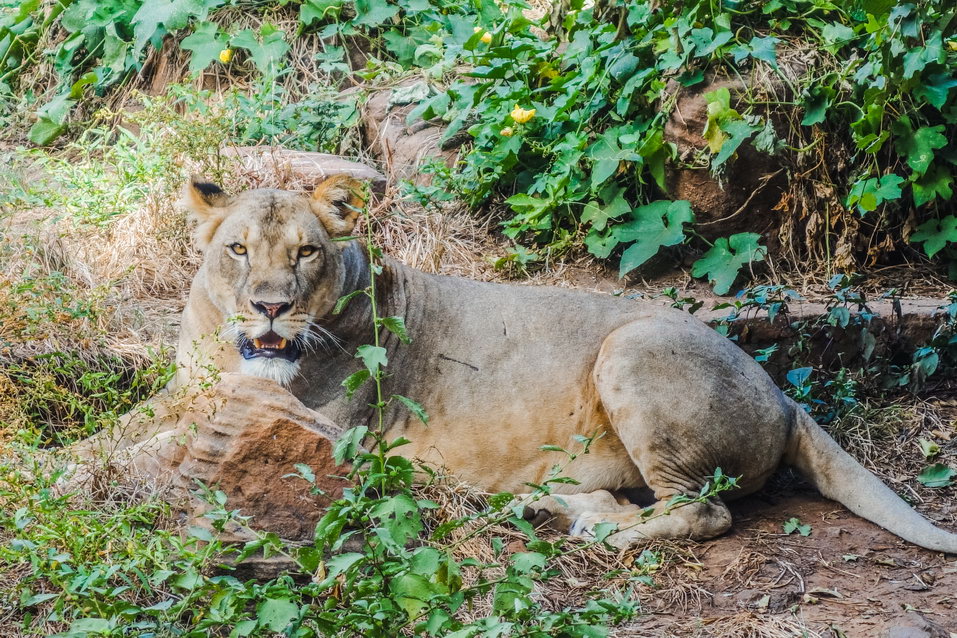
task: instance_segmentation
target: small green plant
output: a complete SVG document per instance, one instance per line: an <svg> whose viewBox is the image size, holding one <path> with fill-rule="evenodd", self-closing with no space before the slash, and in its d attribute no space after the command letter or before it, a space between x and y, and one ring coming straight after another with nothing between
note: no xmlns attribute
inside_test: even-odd
<svg viewBox="0 0 957 638"><path fill-rule="evenodd" d="M806 537L811 534L812 528L810 524L802 524L799 518L793 517L783 523L783 530L785 534L789 535L796 532L802 536Z"/></svg>

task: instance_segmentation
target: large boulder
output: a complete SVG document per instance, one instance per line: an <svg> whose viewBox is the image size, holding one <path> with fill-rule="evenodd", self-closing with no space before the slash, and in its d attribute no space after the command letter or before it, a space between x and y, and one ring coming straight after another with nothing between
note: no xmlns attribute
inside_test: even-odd
<svg viewBox="0 0 957 638"><path fill-rule="evenodd" d="M453 165L458 156L458 148L463 138L440 144L445 128L444 124L438 125L421 120L410 124L406 123L407 116L417 105L419 99L427 96L430 90L423 82L419 81L413 83L407 82L396 87L376 91L369 97L362 110L362 129L366 148L378 159L391 179L405 179L421 185L431 183L431 175L422 173L421 166L432 158L437 159L449 166ZM421 96L402 98L403 93L416 94L410 88L422 87Z"/></svg>
<svg viewBox="0 0 957 638"><path fill-rule="evenodd" d="M310 190L328 177L345 174L369 183L374 192L381 195L385 190L386 178L383 174L368 165L336 155L316 152L299 151L273 146L248 146L244 147L228 147L223 151L224 155L235 158L239 162L246 173L251 176L260 176L263 183L258 185L294 190Z"/></svg>
<svg viewBox="0 0 957 638"><path fill-rule="evenodd" d="M251 530L269 531L291 541L309 541L325 507L350 483L342 477L349 470L333 461L333 447L343 430L319 413L310 409L280 385L265 379L237 374L223 374L213 386L160 396L152 402L147 413L137 412L134 420L154 422L155 426L146 436L142 424L121 429L137 432L133 436L100 437L82 452L87 459L73 481L94 480L100 471L90 457L95 456L104 461L109 469L165 489L168 500L182 511L191 525L211 526L211 520L206 514L220 505L210 496L217 490L227 495L226 509L251 518L244 525L230 524L220 536L227 541L252 540ZM311 483L300 476L298 465L306 465L315 478Z"/></svg>

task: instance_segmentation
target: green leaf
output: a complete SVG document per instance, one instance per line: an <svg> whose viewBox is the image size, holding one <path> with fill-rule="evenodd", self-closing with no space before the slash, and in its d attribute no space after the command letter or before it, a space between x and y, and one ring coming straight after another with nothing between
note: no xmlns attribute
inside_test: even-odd
<svg viewBox="0 0 957 638"><path fill-rule="evenodd" d="M706 93L704 97L707 102L707 121L702 135L707 142L712 154L719 152L726 137L721 129L721 124L731 119L741 119L740 115L730 107L730 92L725 86L714 91Z"/></svg>
<svg viewBox="0 0 957 638"><path fill-rule="evenodd" d="M339 315L342 311L351 300L357 296L366 293L366 289L359 289L351 292L343 296L338 299L333 310L333 315Z"/></svg>
<svg viewBox="0 0 957 638"><path fill-rule="evenodd" d="M808 537L812 530L811 525L807 524L802 525L800 519L793 517L783 524L783 529L785 533L790 535L796 531L802 536Z"/></svg>
<svg viewBox="0 0 957 638"><path fill-rule="evenodd" d="M367 370L374 376L378 374L381 368L388 365L387 352L385 348L369 345L362 345L357 348L356 358L361 359Z"/></svg>
<svg viewBox="0 0 957 638"><path fill-rule="evenodd" d="M923 243L924 250L928 257L932 258L948 244L957 242L957 217L948 214L947 217L931 219L920 225L910 237L910 243Z"/></svg>
<svg viewBox="0 0 957 638"><path fill-rule="evenodd" d="M368 427L364 426L356 426L346 431L335 443L333 458L337 465L342 465L345 461L354 459L361 449L362 442L368 433Z"/></svg>
<svg viewBox="0 0 957 638"><path fill-rule="evenodd" d="M932 488L947 487L953 484L952 479L957 475L957 471L950 467L941 463L937 463L927 467L918 475L917 480L924 485Z"/></svg>
<svg viewBox="0 0 957 638"><path fill-rule="evenodd" d="M825 119L827 110L830 106L837 92L831 87L824 85L817 85L809 88L805 91L802 97L802 106L804 110L804 116L802 119L801 124L805 126L809 126L823 122Z"/></svg>
<svg viewBox="0 0 957 638"><path fill-rule="evenodd" d="M362 369L352 374L344 380L342 381L341 385L345 387L347 398L351 399L360 386L372 377L369 369Z"/></svg>
<svg viewBox="0 0 957 638"><path fill-rule="evenodd" d="M600 186L615 173L622 161L641 161L641 156L632 149L624 149L619 146L619 136L617 128L605 132L599 140L587 150L587 156L594 161L591 178L591 186L593 190Z"/></svg>
<svg viewBox="0 0 957 638"><path fill-rule="evenodd" d="M923 175L928 169L934 158L934 150L947 146L947 138L944 134L945 127L941 125L930 127L925 126L914 131L911 127L909 118L903 116L891 127L895 137L894 144L898 154L902 156L913 171L918 175Z"/></svg>
<svg viewBox="0 0 957 638"><path fill-rule="evenodd" d="M190 73L196 73L203 70L213 61L218 59L220 52L228 47L228 37L221 32L217 24L212 22L205 22L197 27L192 34L182 40L181 47L192 52L190 59L189 68Z"/></svg>
<svg viewBox="0 0 957 638"><path fill-rule="evenodd" d="M389 20L398 14L400 9L397 5L392 5L386 0L355 0L356 19L354 20L354 24L363 26L376 27Z"/></svg>
<svg viewBox="0 0 957 638"><path fill-rule="evenodd" d="M938 455L941 450L940 445L932 441L923 438L919 438L918 442L921 452L926 459L930 459Z"/></svg>
<svg viewBox="0 0 957 638"><path fill-rule="evenodd" d="M211 8L219 7L226 0L151 0L147 2L143 2L130 22L134 25L134 55L139 56L145 47L147 42L151 40L157 41L165 34L185 27L191 18L196 18L201 21L205 21Z"/></svg>
<svg viewBox="0 0 957 638"><path fill-rule="evenodd" d="M719 238L711 249L693 264L692 275L696 277L707 276L714 286L714 293L723 295L728 292L735 280L740 269L744 266L756 261L763 261L767 251L766 247L758 245L760 235L756 233L740 233L727 238Z"/></svg>
<svg viewBox="0 0 957 638"><path fill-rule="evenodd" d="M28 135L31 142L38 145L46 145L55 139L65 128L65 124L70 111L77 100L71 98L70 93L64 93L55 97L37 110L38 121L32 126Z"/></svg>
<svg viewBox="0 0 957 638"><path fill-rule="evenodd" d="M323 20L328 17L333 18L339 15L339 12L345 0L305 0L300 8L300 22L307 27L317 20Z"/></svg>
<svg viewBox="0 0 957 638"><path fill-rule="evenodd" d="M545 568L546 562L546 558L543 554L536 552L519 552L512 555L510 559L513 568L517 573L526 574L535 571L539 571Z"/></svg>
<svg viewBox="0 0 957 638"><path fill-rule="evenodd" d="M915 206L920 207L934 200L938 197L944 200L949 200L953 195L952 185L953 176L950 170L943 166L933 166L929 171L912 184L912 193Z"/></svg>
<svg viewBox="0 0 957 638"><path fill-rule="evenodd" d="M595 525L592 530L595 540L602 543L604 540L618 529L618 525L616 523L606 522L602 522Z"/></svg>
<svg viewBox="0 0 957 638"><path fill-rule="evenodd" d="M401 403L420 420L424 424L428 424L429 417L423 406L410 398L397 394L391 396Z"/></svg>
<svg viewBox="0 0 957 638"><path fill-rule="evenodd" d="M902 192L899 186L905 179L892 173L882 177L859 180L853 184L848 195L847 206L850 207L856 205L861 213L872 211L885 201L899 198Z"/></svg>
<svg viewBox="0 0 957 638"><path fill-rule="evenodd" d="M405 573L391 580L390 588L396 602L406 613L410 619L418 617L422 611L428 607L428 602L435 594L429 581L422 575L411 573Z"/></svg>
<svg viewBox="0 0 957 638"><path fill-rule="evenodd" d="M635 242L622 253L619 271L621 277L638 267L655 255L662 246L673 246L685 240L684 224L693 222L694 216L689 201L682 200L674 201L660 200L640 207L632 212L633 220L614 227L611 231L618 243Z"/></svg>
<svg viewBox="0 0 957 638"><path fill-rule="evenodd" d="M947 73L936 73L925 77L922 83L918 84L913 91L916 96L921 97L938 109L942 108L947 100L950 90L957 86L957 79Z"/></svg>
<svg viewBox="0 0 957 638"><path fill-rule="evenodd" d="M290 48L285 39L285 33L269 23L265 23L261 27L258 34L249 28L241 31L231 38L231 46L247 49L257 69L264 74L275 73L277 65Z"/></svg>
<svg viewBox="0 0 957 638"><path fill-rule="evenodd" d="M422 528L421 518L419 514L419 509L415 501L407 494L400 493L383 499L372 509L371 515L379 519L383 531L387 534L387 538L393 542L397 547L404 547L408 540L419 533Z"/></svg>
<svg viewBox="0 0 957 638"><path fill-rule="evenodd" d="M779 39L773 36L763 37L754 36L749 44L750 51L752 57L766 62L775 69L778 67L776 56L776 45Z"/></svg>
<svg viewBox="0 0 957 638"><path fill-rule="evenodd" d="M258 606L257 613L258 626L276 632L280 632L286 629L292 621L299 617L299 609L298 605L288 598L267 598Z"/></svg>
<svg viewBox="0 0 957 638"><path fill-rule="evenodd" d="M402 343L409 344L412 342L407 332L406 326L403 317L399 316L392 316L379 319L380 324L397 336Z"/></svg>
<svg viewBox="0 0 957 638"><path fill-rule="evenodd" d="M753 134L762 128L760 125L753 125L742 119L740 120L733 120L723 123L720 127L723 132L727 134L727 138L723 142L717 155L712 159L711 163L712 169L720 166L736 152L739 146Z"/></svg>

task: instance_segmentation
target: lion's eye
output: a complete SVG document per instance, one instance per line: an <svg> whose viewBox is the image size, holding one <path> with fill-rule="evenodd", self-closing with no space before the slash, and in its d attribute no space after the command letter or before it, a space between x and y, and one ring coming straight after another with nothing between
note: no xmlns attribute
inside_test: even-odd
<svg viewBox="0 0 957 638"><path fill-rule="evenodd" d="M299 248L298 253L298 259L306 258L310 257L316 253L317 249L316 246L306 245Z"/></svg>
<svg viewBox="0 0 957 638"><path fill-rule="evenodd" d="M236 255L242 256L247 254L247 250L245 246L237 242L236 242L229 245L228 248Z"/></svg>

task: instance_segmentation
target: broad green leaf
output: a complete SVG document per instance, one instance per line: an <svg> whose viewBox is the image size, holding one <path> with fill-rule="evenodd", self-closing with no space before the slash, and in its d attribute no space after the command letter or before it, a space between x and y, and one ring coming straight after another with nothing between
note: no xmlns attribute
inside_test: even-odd
<svg viewBox="0 0 957 638"><path fill-rule="evenodd" d="M635 242L623 252L618 275L622 277L642 264L655 255L662 246L673 246L685 240L684 224L693 222L694 217L690 203L684 200L673 201L661 200L640 207L632 212L632 220L612 228L611 233L619 243Z"/></svg>
<svg viewBox="0 0 957 638"><path fill-rule="evenodd" d="M852 185L847 200L847 207L856 205L861 213L872 211L886 201L899 198L902 192L899 185L905 180L900 176L892 173L879 178L871 178L859 180Z"/></svg>
<svg viewBox="0 0 957 638"><path fill-rule="evenodd" d="M725 135L721 128L721 124L732 119L741 119L740 114L730 106L730 92L725 86L714 91L706 93L704 97L707 102L707 121L702 135L708 143L710 152L714 154L719 152L725 140Z"/></svg>
<svg viewBox="0 0 957 638"><path fill-rule="evenodd" d="M429 417L423 406L410 398L400 395L393 395L391 396L401 403L424 424L428 424Z"/></svg>
<svg viewBox="0 0 957 638"><path fill-rule="evenodd" d="M910 237L910 243L923 243L923 248L928 257L932 258L949 243L957 243L957 217L948 214L945 218L935 218L927 221L920 225Z"/></svg>
<svg viewBox="0 0 957 638"><path fill-rule="evenodd" d="M399 547L404 547L408 540L420 532L422 528L422 524L417 503L407 494L400 493L383 499L372 509L371 515L380 520L381 528L389 540Z"/></svg>
<svg viewBox="0 0 957 638"><path fill-rule="evenodd" d="M724 123L720 127L723 132L727 134L717 155L712 159L711 163L712 169L720 166L730 158L737 150L741 144L762 127L758 125L749 124L746 120L741 119L739 120L731 120Z"/></svg>
<svg viewBox="0 0 957 638"><path fill-rule="evenodd" d="M206 22L199 25L192 34L182 40L181 47L192 52L190 59L189 68L190 73L196 73L203 70L213 61L218 59L220 52L228 47L228 37L220 31L218 25L212 22Z"/></svg>
<svg viewBox="0 0 957 638"><path fill-rule="evenodd" d="M337 465L342 465L345 461L354 459L361 449L362 441L368 433L368 428L365 426L356 426L346 431L335 443L333 453L333 458Z"/></svg>
<svg viewBox="0 0 957 638"><path fill-rule="evenodd" d="M825 25L820 29L821 36L826 44L826 48L830 53L835 54L840 49L852 41L856 36L854 29L843 24L834 22Z"/></svg>
<svg viewBox="0 0 957 638"><path fill-rule="evenodd" d="M391 581L390 588L396 602L406 613L410 619L416 618L428 606L428 602L435 593L429 581L423 575L412 573L406 573L398 576Z"/></svg>
<svg viewBox="0 0 957 638"><path fill-rule="evenodd" d="M408 334L403 317L399 316L392 316L379 319L382 326L398 337L401 342L405 344L410 344L412 341Z"/></svg>
<svg viewBox="0 0 957 638"><path fill-rule="evenodd" d="M912 126L910 118L906 115L901 117L890 126L894 136L895 150L902 156L917 176L924 174L934 159L934 151L947 145L947 139L944 135L944 125L919 127L915 132Z"/></svg>
<svg viewBox="0 0 957 638"><path fill-rule="evenodd" d="M38 145L46 145L55 139L65 128L68 115L77 100L71 98L70 93L64 93L55 97L37 111L38 120L31 128L28 135L31 142Z"/></svg>
<svg viewBox="0 0 957 638"><path fill-rule="evenodd" d="M333 315L339 315L342 311L351 300L357 296L366 293L366 289L359 289L351 292L343 296L338 299L333 310Z"/></svg>
<svg viewBox="0 0 957 638"><path fill-rule="evenodd" d="M740 269L744 266L753 262L764 260L767 251L766 247L758 245L760 235L756 233L740 233L727 238L719 238L711 249L693 264L692 275L696 277L707 276L714 286L714 292L722 295L728 292L735 280Z"/></svg>
<svg viewBox="0 0 957 638"><path fill-rule="evenodd" d="M147 42L151 40L157 41L164 35L182 28L186 26L191 18L195 18L201 21L205 21L210 9L220 6L226 0L152 0L143 3L131 20L134 27L134 54L140 56Z"/></svg>
<svg viewBox="0 0 957 638"><path fill-rule="evenodd" d="M589 148L587 154L594 162L591 178L591 188L595 189L602 185L610 177L616 172L621 162L626 161L641 161L641 157L631 148L620 148L618 134L616 128L605 132L599 140Z"/></svg>
<svg viewBox="0 0 957 638"><path fill-rule="evenodd" d="M773 36L763 37L754 36L749 44L752 57L766 62L774 68L777 68L776 49L776 45L779 39Z"/></svg>
<svg viewBox="0 0 957 638"><path fill-rule="evenodd" d="M602 259L607 258L617 246L620 242L612 232L602 232L592 228L585 237L584 242L590 253L595 256Z"/></svg>
<svg viewBox="0 0 957 638"><path fill-rule="evenodd" d="M695 46L694 57L703 57L710 56L717 49L731 40L733 36L732 32L727 30L723 31L719 31L716 36L711 28L706 27L698 29L692 29L690 37Z"/></svg>
<svg viewBox="0 0 957 638"><path fill-rule="evenodd" d="M924 99L936 108L941 109L944 105L948 97L950 90L957 86L957 80L948 73L943 72L931 74L923 79L922 83L919 84L912 90L915 95Z"/></svg>
<svg viewBox="0 0 957 638"><path fill-rule="evenodd" d="M264 23L258 33L250 29L241 31L231 38L230 42L232 46L246 49L258 70L265 74L275 73L278 64L291 46L285 41L285 33L269 23Z"/></svg>
<svg viewBox="0 0 957 638"><path fill-rule="evenodd" d="M307 27L317 20L323 20L327 18L333 18L337 16L345 0L305 0L300 8L300 21L302 25Z"/></svg>
<svg viewBox="0 0 957 638"><path fill-rule="evenodd" d="M802 119L801 124L805 126L809 126L823 122L825 119L827 110L830 106L833 99L836 95L836 91L832 87L824 85L817 85L809 88L805 91L802 97L802 106L804 110L804 116Z"/></svg>
<svg viewBox="0 0 957 638"><path fill-rule="evenodd" d="M280 632L286 629L292 621L299 617L299 606L289 598L267 598L258 606L257 613L258 627L268 629L274 632Z"/></svg>
<svg viewBox="0 0 957 638"><path fill-rule="evenodd" d="M374 376L378 374L381 368L388 365L387 352L385 348L369 345L362 345L357 348L356 358L361 359L367 370Z"/></svg>
<svg viewBox="0 0 957 638"><path fill-rule="evenodd" d="M512 555L510 559L513 568L517 573L525 574L544 569L546 562L546 558L543 554L536 552L519 552Z"/></svg>
<svg viewBox="0 0 957 638"><path fill-rule="evenodd" d="M917 480L924 485L932 488L947 487L953 484L952 479L957 475L957 471L942 463L937 463L927 467L918 475Z"/></svg>
<svg viewBox="0 0 957 638"><path fill-rule="evenodd" d="M935 442L919 437L918 442L921 452L926 459L930 459L938 455L941 450L940 445Z"/></svg>
<svg viewBox="0 0 957 638"><path fill-rule="evenodd" d="M376 27L397 15L399 11L399 6L390 4L387 0L355 0L355 5L356 17L354 24L371 27Z"/></svg>
<svg viewBox="0 0 957 638"><path fill-rule="evenodd" d="M605 229L609 220L620 217L631 211L631 206L624 197L624 190L616 187L610 190L603 189L602 198L608 204L603 204L599 201L593 200L585 204L581 217L583 223L590 224L592 228L598 231Z"/></svg>
<svg viewBox="0 0 957 638"><path fill-rule="evenodd" d="M802 525L800 520L797 518L791 518L783 524L783 529L786 534L791 534L796 531L802 536L809 536L811 532L811 525L807 524Z"/></svg>
<svg viewBox="0 0 957 638"><path fill-rule="evenodd" d="M952 185L953 181L953 175L949 169L938 165L933 167L912 184L912 193L915 206L919 207L932 201L938 197L944 200L949 200L953 195Z"/></svg>

